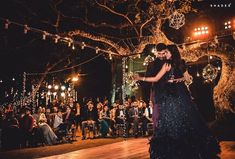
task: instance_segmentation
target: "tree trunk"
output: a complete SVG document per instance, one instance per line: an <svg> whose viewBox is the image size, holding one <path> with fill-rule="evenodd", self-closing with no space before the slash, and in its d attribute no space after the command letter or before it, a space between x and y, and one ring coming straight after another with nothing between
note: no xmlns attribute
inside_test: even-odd
<svg viewBox="0 0 235 159"><path fill-rule="evenodd" d="M201 57L210 55L219 57L221 59L222 63L221 77L218 83L214 88L213 94L214 102L217 111L217 115L222 114L227 111L235 113L234 108L229 98L230 98L235 89L235 70L233 66L234 61L235 62L234 56L234 52L233 55L229 54L229 53L225 48L219 47L214 51L208 51L210 52L202 51L196 51L194 50L181 52L181 56L187 61L195 61L199 59Z"/></svg>

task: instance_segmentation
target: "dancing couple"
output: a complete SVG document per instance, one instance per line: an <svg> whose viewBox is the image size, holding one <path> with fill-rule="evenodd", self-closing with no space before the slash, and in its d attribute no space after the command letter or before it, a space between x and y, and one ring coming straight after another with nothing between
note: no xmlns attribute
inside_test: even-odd
<svg viewBox="0 0 235 159"><path fill-rule="evenodd" d="M150 64L144 77L140 77L139 75L135 75L136 80L153 83L151 90L151 99L154 105L153 115L154 131L153 135L150 141L150 146L149 151L151 159L219 159L218 155L220 151L219 143L216 139L210 132L192 100L189 92L184 82L190 82L191 78L186 69L185 63L181 58L179 51L176 45L166 45L160 42L156 47L157 50L155 56L157 56L156 60Z"/></svg>

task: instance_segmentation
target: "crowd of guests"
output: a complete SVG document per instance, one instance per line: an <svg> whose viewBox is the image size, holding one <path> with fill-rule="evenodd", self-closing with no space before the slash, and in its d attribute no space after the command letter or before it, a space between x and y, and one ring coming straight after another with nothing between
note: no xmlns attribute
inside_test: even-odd
<svg viewBox="0 0 235 159"><path fill-rule="evenodd" d="M76 134L81 132L82 140L86 139L88 135L92 134L92 138L103 137L115 137L120 136L120 132L128 137L132 135L136 137L148 135L148 130L147 125L152 123L152 103L141 100L132 99L130 98L122 103L118 100L112 104L106 99L102 101L98 99L94 100L84 98L81 102L76 102L71 98L66 102L54 100L49 105L45 106L33 107L29 105L25 106L13 107L9 105L5 107L1 106L0 109L0 113L1 147L4 149L8 149L21 148L42 145L51 145L71 141L71 139L76 138Z"/></svg>

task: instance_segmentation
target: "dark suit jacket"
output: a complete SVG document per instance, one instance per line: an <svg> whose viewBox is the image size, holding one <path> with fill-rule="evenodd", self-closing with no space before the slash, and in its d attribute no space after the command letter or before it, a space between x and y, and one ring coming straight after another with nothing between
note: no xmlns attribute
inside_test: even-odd
<svg viewBox="0 0 235 159"><path fill-rule="evenodd" d="M98 114L97 112L93 107L92 111L89 111L87 108L83 110L82 119L82 121L91 120L97 121L98 119Z"/></svg>
<svg viewBox="0 0 235 159"><path fill-rule="evenodd" d="M129 111L129 115L131 118L134 114L135 116L135 110L133 106ZM138 116L141 117L143 116L143 109L138 108Z"/></svg>

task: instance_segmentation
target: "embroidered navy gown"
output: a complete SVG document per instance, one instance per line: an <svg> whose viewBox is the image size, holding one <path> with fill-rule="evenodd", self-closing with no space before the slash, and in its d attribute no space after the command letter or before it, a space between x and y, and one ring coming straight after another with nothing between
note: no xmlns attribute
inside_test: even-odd
<svg viewBox="0 0 235 159"><path fill-rule="evenodd" d="M179 78L183 76L184 69L179 69L172 67L170 71L165 74L154 86L152 93L153 97L152 98L154 104L155 110L157 113L153 119L155 123L155 128L154 133L150 141L150 146L149 151L151 159L218 159L217 154L221 151L217 140L212 136L207 127L191 98L190 94L187 88L183 82L175 83L171 83L167 82L170 77Z"/></svg>

